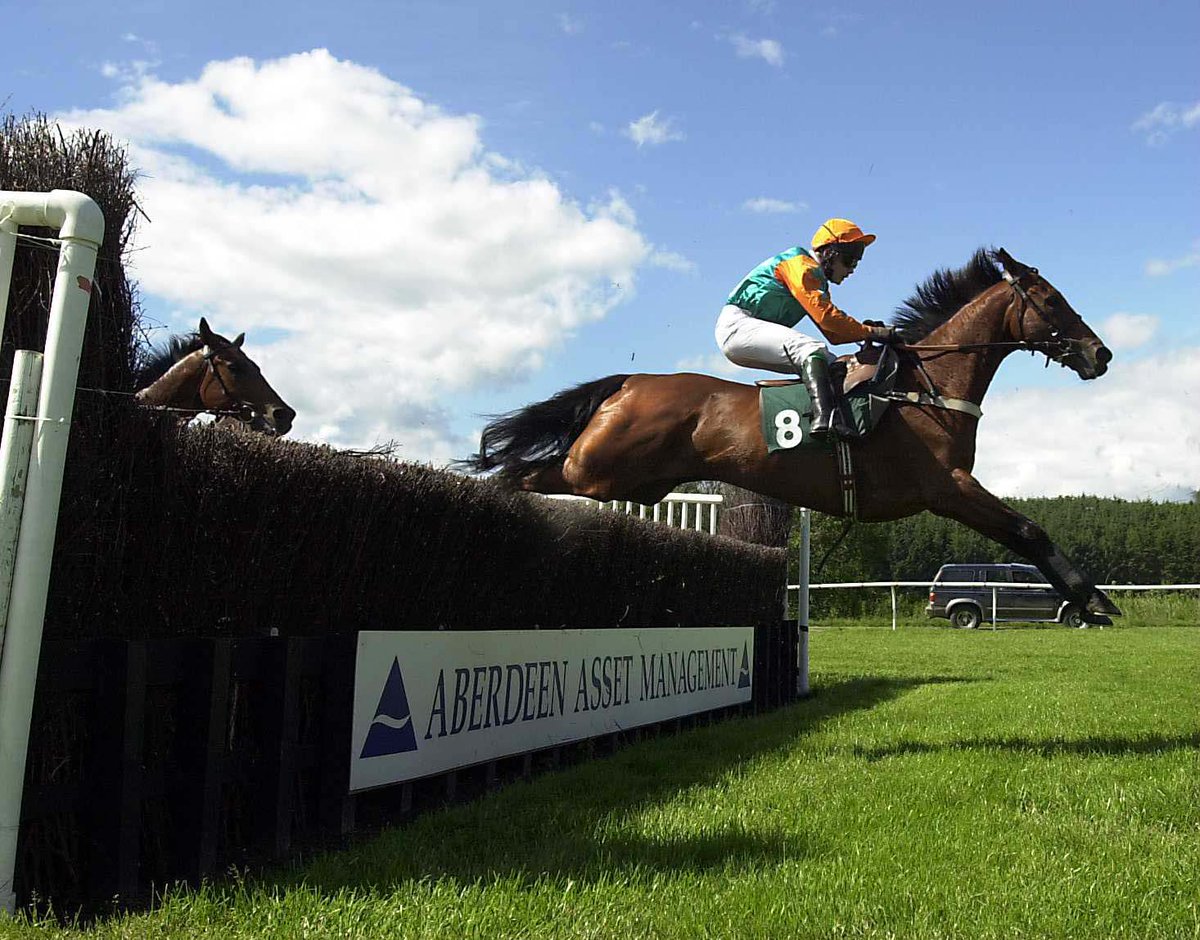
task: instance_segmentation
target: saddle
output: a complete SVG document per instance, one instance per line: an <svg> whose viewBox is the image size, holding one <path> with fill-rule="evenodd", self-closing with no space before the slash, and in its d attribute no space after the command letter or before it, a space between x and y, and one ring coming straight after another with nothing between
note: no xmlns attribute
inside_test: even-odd
<svg viewBox="0 0 1200 940"><path fill-rule="evenodd" d="M839 386L843 395L848 395L860 386L866 386L868 392L886 397L893 389L899 370L899 358L893 346L869 344L852 354L839 357L831 367L831 378L836 390Z"/></svg>
<svg viewBox="0 0 1200 940"><path fill-rule="evenodd" d="M891 345L867 343L855 353L839 357L830 367L830 378L834 389L838 394L838 407L843 410L843 417L850 417L844 403L850 399L865 399L868 404L866 420L847 420L853 433L849 436L859 438L866 436L878 422L889 406L899 369L899 356ZM756 384L761 387L789 386L802 383L802 378L759 380Z"/></svg>

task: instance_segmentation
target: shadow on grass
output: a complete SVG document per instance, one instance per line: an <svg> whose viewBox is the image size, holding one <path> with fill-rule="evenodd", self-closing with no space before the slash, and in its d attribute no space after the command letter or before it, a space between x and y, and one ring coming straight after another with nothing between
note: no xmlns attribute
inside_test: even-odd
<svg viewBox="0 0 1200 940"><path fill-rule="evenodd" d="M1035 739L1021 737L1003 738L979 738L939 743L911 742L880 748L854 748L852 754L872 762L911 755L946 753L951 751L998 750L1049 758L1064 755L1091 756L1140 756L1161 754L1177 750L1200 750L1200 733L1173 736L1153 735L1126 738L1112 737L1088 737L1076 739L1051 738Z"/></svg>
<svg viewBox="0 0 1200 940"><path fill-rule="evenodd" d="M331 893L350 888L385 892L396 886L425 879L448 879L460 885L504 879L522 882L567 878L589 882L622 873L755 869L822 852L822 842L810 833L783 830L759 810L757 819L716 811L721 787L753 762L784 751L831 719L871 709L923 685L976 681L952 676L922 677L853 677L819 686L811 698L775 712L643 741L612 755L509 786L472 803L428 814L347 850L315 859L301 869L265 874L254 881L266 889L303 884L308 889ZM689 802L686 793L707 787L700 806Z"/></svg>

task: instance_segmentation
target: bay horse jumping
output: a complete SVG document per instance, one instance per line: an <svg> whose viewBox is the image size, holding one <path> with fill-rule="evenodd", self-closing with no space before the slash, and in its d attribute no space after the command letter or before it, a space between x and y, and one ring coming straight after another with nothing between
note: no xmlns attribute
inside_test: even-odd
<svg viewBox="0 0 1200 940"><path fill-rule="evenodd" d="M206 411L219 415L219 423L232 428L282 436L290 430L296 414L271 387L256 364L243 352L244 332L231 341L211 330L205 318L201 318L198 332L174 337L138 370L136 400L144 406L168 408L177 411L181 422L186 422Z"/></svg>
<svg viewBox="0 0 1200 940"><path fill-rule="evenodd" d="M978 415L928 403L932 397L979 405L1003 359L1016 349L1033 350L1073 370L1086 381L1105 373L1113 354L1048 280L1004 251L980 249L963 269L936 271L892 317L902 342L896 390L922 396L922 402L893 404L869 436L848 442L856 479L858 519L872 522L893 520L928 510L966 525L1033 562L1066 599L1077 605L1088 622L1103 623L1121 611L1065 556L1040 527L985 489L973 476ZM479 452L462 463L475 473L493 472L500 483L525 491L654 504L683 481L717 480L836 516L846 514L834 448L806 448L768 453L760 422L758 388L701 374L612 375L560 392L549 399L492 419L482 433Z"/></svg>

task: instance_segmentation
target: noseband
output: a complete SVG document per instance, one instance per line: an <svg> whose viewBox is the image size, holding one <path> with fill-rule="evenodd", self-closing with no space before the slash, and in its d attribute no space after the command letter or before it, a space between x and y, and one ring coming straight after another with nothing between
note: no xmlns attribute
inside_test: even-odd
<svg viewBox="0 0 1200 940"><path fill-rule="evenodd" d="M1079 340L1061 336L1061 331L1056 325L1048 312L1037 299L1028 293L1021 280L1026 274L1016 278L1006 270L1002 270L1002 277L1011 287L1021 302L1021 306L1017 319L1018 345L1033 351L1041 352L1047 356L1047 366L1051 360L1065 366L1065 360L1074 354L1083 352L1084 344ZM1026 339L1025 317L1031 307L1050 332L1050 339L1042 341L1030 341ZM1029 268L1027 273L1035 279L1039 276L1036 268Z"/></svg>

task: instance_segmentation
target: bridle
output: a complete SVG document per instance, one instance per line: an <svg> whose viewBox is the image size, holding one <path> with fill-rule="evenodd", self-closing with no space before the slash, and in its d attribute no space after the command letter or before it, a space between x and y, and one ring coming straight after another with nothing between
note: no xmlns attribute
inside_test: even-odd
<svg viewBox="0 0 1200 940"><path fill-rule="evenodd" d="M1068 358L1084 350L1084 341L1062 336L1061 331L1044 306L1030 294L1022 282L1024 278L1036 279L1039 275L1036 268L1027 268L1020 276L1013 276L1006 268L1001 271L1003 279L1012 289L1021 306L1017 316L1017 333L1020 339L1013 341L925 345L898 345L898 351L911 353L919 378L926 388L925 392L895 392L885 397L911 404L928 405L963 412L978 418L982 416L981 408L973 402L943 397L937 390L934 382L925 367L925 360L919 353L932 353L931 359L951 352L964 352L992 348L1026 349L1047 356L1047 367L1051 360L1065 366ZM1050 340L1026 340L1026 316L1031 308L1050 331Z"/></svg>
<svg viewBox="0 0 1200 940"><path fill-rule="evenodd" d="M210 413L217 415L232 415L245 422L253 420L256 412L252 405L247 402L240 400L232 393L221 374L217 364L219 349L210 346L206 348L203 357L208 371L221 388L226 400L234 409L224 410L215 407L205 409ZM204 392L206 384L202 376L198 392L202 405L204 402Z"/></svg>
<svg viewBox="0 0 1200 940"><path fill-rule="evenodd" d="M1042 304L1027 291L1021 280L1025 275L1014 277L1008 270L1003 270L1001 275L1021 301L1021 307L1017 318L1018 334L1021 345L1033 351L1044 353L1047 357L1047 366L1051 360L1065 366L1065 360L1073 354L1082 352L1084 345L1082 340L1062 336L1060 329ZM1025 315L1031 307L1050 331L1050 339L1043 341L1026 341L1025 336ZM1029 268L1027 273L1033 280L1039 276L1037 268Z"/></svg>
<svg viewBox="0 0 1200 940"><path fill-rule="evenodd" d="M1005 269L1001 272L1003 280L1011 287L1021 304L1017 319L1017 331L1019 339L1015 341L927 345L913 345L905 344L899 348L909 352L964 352L990 348L1026 349L1044 354L1047 358L1047 366L1053 361L1065 366L1065 359L1083 351L1084 341L1062 336L1061 331L1050 314L1036 297L1030 294L1022 281L1026 278L1035 279L1039 277L1038 269L1030 267L1020 276L1015 276ZM1025 320L1030 307L1050 331L1050 340L1026 340Z"/></svg>

